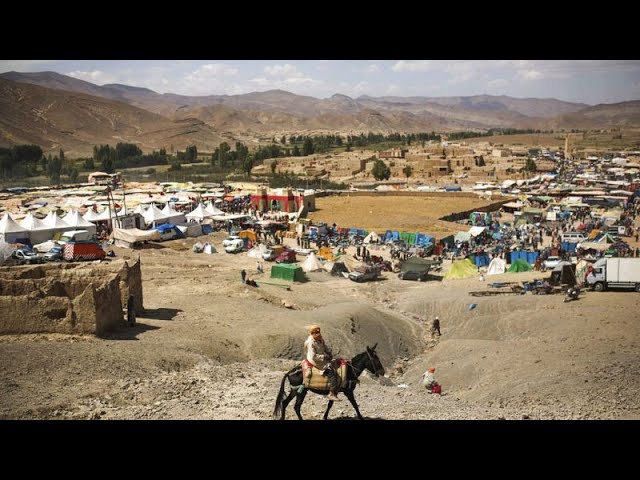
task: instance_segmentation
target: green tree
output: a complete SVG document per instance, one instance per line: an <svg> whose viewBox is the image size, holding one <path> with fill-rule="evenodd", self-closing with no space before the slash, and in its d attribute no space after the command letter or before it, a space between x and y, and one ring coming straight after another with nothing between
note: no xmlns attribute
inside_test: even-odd
<svg viewBox="0 0 640 480"><path fill-rule="evenodd" d="M69 173L68 173L70 181L73 183L76 183L78 179L79 174L79 170L74 166L69 169Z"/></svg>
<svg viewBox="0 0 640 480"><path fill-rule="evenodd" d="M52 184L60 184L60 176L62 168L62 163L59 157L56 156L48 162L49 176Z"/></svg>
<svg viewBox="0 0 640 480"><path fill-rule="evenodd" d="M402 170L408 181L409 178L412 174L412 168L410 165L406 165Z"/></svg>
<svg viewBox="0 0 640 480"><path fill-rule="evenodd" d="M376 180L386 180L390 178L391 172L390 168L381 160L377 159L372 170L372 174Z"/></svg>
<svg viewBox="0 0 640 480"><path fill-rule="evenodd" d="M224 142L220 144L219 149L218 161L221 168L226 168L227 163L228 159L230 148L229 144L226 142Z"/></svg>
<svg viewBox="0 0 640 480"><path fill-rule="evenodd" d="M280 141L282 145L285 145L286 143L286 135L284 135L282 136Z"/></svg>
<svg viewBox="0 0 640 480"><path fill-rule="evenodd" d="M95 166L93 158L88 158L84 160L83 164L83 168L87 169L88 170L92 170L96 167Z"/></svg>
<svg viewBox="0 0 640 480"><path fill-rule="evenodd" d="M535 172L537 171L537 167L535 161L530 157L528 157L525 166L524 170L531 172Z"/></svg>
<svg viewBox="0 0 640 480"><path fill-rule="evenodd" d="M306 137L303 144L302 155L305 156L313 154L315 150L313 142L310 137Z"/></svg>
<svg viewBox="0 0 640 480"><path fill-rule="evenodd" d="M277 161L275 160L273 160L270 165L272 175L273 173L274 175L277 167Z"/></svg>
<svg viewBox="0 0 640 480"><path fill-rule="evenodd" d="M254 163L254 160L253 155L246 155L242 162L243 171L245 172L247 176L250 176Z"/></svg>

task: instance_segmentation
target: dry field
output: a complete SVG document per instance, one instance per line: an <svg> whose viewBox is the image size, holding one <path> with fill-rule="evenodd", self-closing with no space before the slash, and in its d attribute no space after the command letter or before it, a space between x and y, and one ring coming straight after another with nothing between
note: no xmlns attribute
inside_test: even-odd
<svg viewBox="0 0 640 480"><path fill-rule="evenodd" d="M503 197L494 197L493 201L482 200L475 195L442 194L417 196L382 196L378 195L364 196L358 195L321 197L316 199L316 210L307 216L314 221L323 221L329 224L335 223L340 227L358 228L383 233L387 230L394 230L412 232L421 232L433 235L438 238L467 228L448 222L437 220L441 217L456 212L471 210L494 203Z"/></svg>

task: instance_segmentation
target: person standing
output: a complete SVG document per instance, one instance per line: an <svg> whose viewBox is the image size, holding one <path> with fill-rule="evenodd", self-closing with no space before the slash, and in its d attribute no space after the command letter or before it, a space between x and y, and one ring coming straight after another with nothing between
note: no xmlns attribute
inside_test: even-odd
<svg viewBox="0 0 640 480"><path fill-rule="evenodd" d="M437 315L433 321L431 331L432 335L435 335L436 331L439 337L440 335L441 337L440 324L439 317Z"/></svg>
<svg viewBox="0 0 640 480"><path fill-rule="evenodd" d="M135 326L136 321L135 306L134 295L130 294L127 301L127 318L128 326L131 327Z"/></svg>

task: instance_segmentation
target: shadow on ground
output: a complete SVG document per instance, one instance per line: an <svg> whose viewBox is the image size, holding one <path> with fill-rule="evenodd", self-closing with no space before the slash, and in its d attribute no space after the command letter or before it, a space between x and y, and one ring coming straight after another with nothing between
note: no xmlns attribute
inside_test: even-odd
<svg viewBox="0 0 640 480"><path fill-rule="evenodd" d="M159 329L160 327L137 323L133 326L129 326L129 325L125 323L115 331L112 331L100 336L100 338L107 340L138 340L137 336L142 333L147 331Z"/></svg>
<svg viewBox="0 0 640 480"><path fill-rule="evenodd" d="M167 320L172 320L179 313L184 310L172 308L158 308L156 309L145 309L143 314L136 317L139 319Z"/></svg>

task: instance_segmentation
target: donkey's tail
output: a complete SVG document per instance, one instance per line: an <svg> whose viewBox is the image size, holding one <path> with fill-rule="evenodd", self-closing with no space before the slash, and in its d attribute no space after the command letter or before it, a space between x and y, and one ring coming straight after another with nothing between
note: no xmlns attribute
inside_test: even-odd
<svg viewBox="0 0 640 480"><path fill-rule="evenodd" d="M280 417L283 411L283 402L285 395L285 382L290 374L302 368L300 365L296 365L296 366L285 373L281 382L281 386L276 400L273 416L276 419Z"/></svg>

